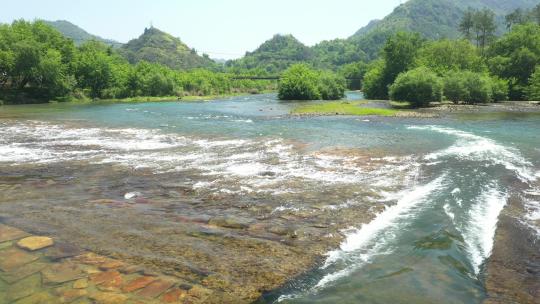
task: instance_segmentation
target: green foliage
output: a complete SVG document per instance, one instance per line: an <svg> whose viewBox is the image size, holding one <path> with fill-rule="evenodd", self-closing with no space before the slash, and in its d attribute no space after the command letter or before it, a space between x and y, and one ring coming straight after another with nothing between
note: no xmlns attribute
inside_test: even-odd
<svg viewBox="0 0 540 304"><path fill-rule="evenodd" d="M441 76L450 71L466 70L478 72L482 72L488 70L476 47L466 40L452 40L444 39L427 43L418 53L416 61L416 66L426 66Z"/></svg>
<svg viewBox="0 0 540 304"><path fill-rule="evenodd" d="M493 102L507 100L508 96L508 82L495 77L491 77L487 74L483 73L477 73L469 71L451 71L443 78L444 88L444 94L446 98L455 103L462 101L471 104Z"/></svg>
<svg viewBox="0 0 540 304"><path fill-rule="evenodd" d="M10 25L0 25L0 98L12 103L41 102L53 99L69 101L70 97L83 99L87 96L98 99L124 99L139 96L183 96L187 94L206 95L215 95L245 92L259 92L273 87L271 82L257 82L231 79L231 75L204 70L177 71L160 64L141 61L135 65L130 64L115 48L92 39L76 48L72 40L66 38L56 30L42 22L33 22L17 21ZM173 45L177 42L171 37ZM332 93L332 86L327 91Z"/></svg>
<svg viewBox="0 0 540 304"><path fill-rule="evenodd" d="M491 10L487 8L484 8L480 10L474 10L470 9L465 13L459 26L459 28L463 36L467 39L476 41L476 45L483 51L488 44L492 41L495 36L497 28L495 17L495 13Z"/></svg>
<svg viewBox="0 0 540 304"><path fill-rule="evenodd" d="M283 74L279 84L279 92L278 97L282 100L316 100L321 98L321 95L319 91L319 76L316 71L313 70L304 64L296 64L287 69Z"/></svg>
<svg viewBox="0 0 540 304"><path fill-rule="evenodd" d="M450 72L443 78L444 94L447 99L457 104L458 102L466 99L468 95L468 92L466 87L465 78L461 72L454 71Z"/></svg>
<svg viewBox="0 0 540 304"><path fill-rule="evenodd" d="M147 61L153 63L159 63L173 69L188 69L203 68L216 69L215 63L206 56L199 56L195 50L191 49L179 39L158 29L152 27L146 29L142 35L138 38L130 41L119 50L131 63L137 63L141 61Z"/></svg>
<svg viewBox="0 0 540 304"><path fill-rule="evenodd" d="M277 75L288 68L293 64L310 61L313 56L311 49L303 44L291 35L275 35L273 38L265 42L257 49L253 52L248 52L243 58L233 61L227 62L227 66L231 72L239 73L247 70L256 73L263 73L263 75Z"/></svg>
<svg viewBox="0 0 540 304"><path fill-rule="evenodd" d="M329 100L336 100L344 97L345 87L344 79L330 72L317 72L305 64L296 64L287 69L283 74L279 84L279 92L278 97L282 100L316 100L320 99Z"/></svg>
<svg viewBox="0 0 540 304"><path fill-rule="evenodd" d="M408 70L414 63L418 51L424 42L418 33L399 32L388 39L383 50L383 57L385 61L384 78L386 85L392 84L398 75L403 72Z"/></svg>
<svg viewBox="0 0 540 304"><path fill-rule="evenodd" d="M394 83L390 87L390 96L392 100L399 101L405 101L410 102L413 107L421 107L429 105L430 102L441 101L442 97L442 90L443 86L441 80L435 73L424 67L420 67L403 73L399 75Z"/></svg>
<svg viewBox="0 0 540 304"><path fill-rule="evenodd" d="M351 79L347 83L347 88L351 90L360 90L362 87L362 83L365 75L368 70L368 65L364 62L360 61L358 62L352 63L345 65L339 69L338 73L345 78Z"/></svg>
<svg viewBox="0 0 540 304"><path fill-rule="evenodd" d="M416 59L418 51L422 46L425 41L416 33L399 32L388 39L383 50L382 59L384 61L374 64L367 73L364 80L364 91L369 99L388 99L388 88L395 80L399 74L406 71L412 67Z"/></svg>
<svg viewBox="0 0 540 304"><path fill-rule="evenodd" d="M527 95L529 100L540 101L540 66L538 66L532 75L529 81L529 86L527 90Z"/></svg>
<svg viewBox="0 0 540 304"><path fill-rule="evenodd" d="M510 98L516 100L524 100L528 96L526 92L530 77L534 73L536 65L540 62L540 26L531 23L527 24L513 26L511 31L492 44L487 52L489 69L492 74L510 82Z"/></svg>
<svg viewBox="0 0 540 304"><path fill-rule="evenodd" d="M318 78L319 76L318 83L318 88L320 95L323 100L335 100L342 99L345 95L346 86L345 82L343 78L333 73L329 72L320 72Z"/></svg>
<svg viewBox="0 0 540 304"><path fill-rule="evenodd" d="M363 91L366 98L371 99L386 99L388 96L388 88L384 80L384 74L385 64L384 60L378 60L371 64L370 67L365 75L363 83Z"/></svg>

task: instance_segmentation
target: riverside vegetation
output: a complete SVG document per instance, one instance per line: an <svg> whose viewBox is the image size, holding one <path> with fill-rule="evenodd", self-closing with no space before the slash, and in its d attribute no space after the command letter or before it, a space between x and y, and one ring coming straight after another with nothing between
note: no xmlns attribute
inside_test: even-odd
<svg viewBox="0 0 540 304"><path fill-rule="evenodd" d="M14 21L11 25L0 25L0 99L7 103L33 103L54 100L64 101L68 100L101 99L121 99L142 96L177 98L187 95L223 95L244 92L258 92L272 88L272 83L263 81L234 80L231 74L205 69L175 70L163 65L142 60L132 64L116 49L103 43L92 40L76 46L73 41L43 22Z"/></svg>

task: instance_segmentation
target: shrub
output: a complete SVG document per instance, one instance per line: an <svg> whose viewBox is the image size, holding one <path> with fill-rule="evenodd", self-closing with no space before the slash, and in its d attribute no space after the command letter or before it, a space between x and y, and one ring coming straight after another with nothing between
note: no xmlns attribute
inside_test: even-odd
<svg viewBox="0 0 540 304"><path fill-rule="evenodd" d="M492 100L495 102L504 101L508 100L509 92L509 85L507 80L501 79L497 77L491 77L492 91Z"/></svg>
<svg viewBox="0 0 540 304"><path fill-rule="evenodd" d="M483 74L476 73L470 72L463 72L463 75L467 92L467 93L463 100L468 104L483 103L491 102L493 97L493 92L490 77Z"/></svg>
<svg viewBox="0 0 540 304"><path fill-rule="evenodd" d="M322 72L319 77L319 90L321 98L325 100L335 100L342 99L345 95L346 84L343 78L329 72Z"/></svg>
<svg viewBox="0 0 540 304"><path fill-rule="evenodd" d="M321 98L318 82L319 76L317 72L313 70L305 64L297 64L292 66L284 72L280 81L278 91L279 91L278 96L280 100L316 100Z"/></svg>
<svg viewBox="0 0 540 304"><path fill-rule="evenodd" d="M465 80L462 73L458 72L451 72L446 75L443 79L444 92L444 96L449 100L456 104L460 101L464 100L468 94L467 88L466 87Z"/></svg>
<svg viewBox="0 0 540 304"><path fill-rule="evenodd" d="M527 89L527 96L528 100L532 100L539 101L540 99L540 66L538 66L535 71L532 75L529 81L529 86Z"/></svg>
<svg viewBox="0 0 540 304"><path fill-rule="evenodd" d="M424 67L421 67L416 69L400 74L391 86L389 91L391 99L395 101L405 101L410 102L413 107L420 107L429 105L430 102L441 101L442 97L442 82L436 74Z"/></svg>
<svg viewBox="0 0 540 304"><path fill-rule="evenodd" d="M457 72L451 72L446 75L443 80L444 84L444 96L454 103L461 101L471 104L480 103L485 103L495 101L502 101L508 99L508 82L504 80L481 73L476 73L468 71L461 71Z"/></svg>
<svg viewBox="0 0 540 304"><path fill-rule="evenodd" d="M304 64L298 64L292 66L284 72L279 84L279 99L286 100L315 100L319 99L330 100L336 100L344 97L346 87L344 79L331 72L318 72L313 70Z"/></svg>

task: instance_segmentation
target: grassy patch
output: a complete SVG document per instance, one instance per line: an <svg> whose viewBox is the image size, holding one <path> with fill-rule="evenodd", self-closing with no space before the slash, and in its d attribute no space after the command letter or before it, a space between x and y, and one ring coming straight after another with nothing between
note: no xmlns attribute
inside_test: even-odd
<svg viewBox="0 0 540 304"><path fill-rule="evenodd" d="M410 102L409 102L391 101L390 104L392 108L397 109L409 109L413 108Z"/></svg>
<svg viewBox="0 0 540 304"><path fill-rule="evenodd" d="M294 109L290 114L303 115L307 114L320 115L343 115L366 116L374 115L381 116L393 116L399 111L391 109L371 108L360 107L360 105L367 103L364 101L345 102L343 101L335 101L333 102L329 102L305 105L300 106Z"/></svg>

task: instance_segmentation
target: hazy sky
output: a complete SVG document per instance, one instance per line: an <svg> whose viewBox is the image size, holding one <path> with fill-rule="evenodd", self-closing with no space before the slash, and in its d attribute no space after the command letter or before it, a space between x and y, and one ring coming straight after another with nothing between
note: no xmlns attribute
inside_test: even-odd
<svg viewBox="0 0 540 304"><path fill-rule="evenodd" d="M0 12L0 22L10 22L15 19L26 19L67 20L76 24L93 34L123 42L139 36L151 23L156 27L179 37L190 46L215 58L229 58L240 57L247 51L252 51L263 42L277 33L292 34L305 44L312 45L323 40L348 37L371 20L381 18L390 12L404 0L264 0L97 0L2 0Z"/></svg>

